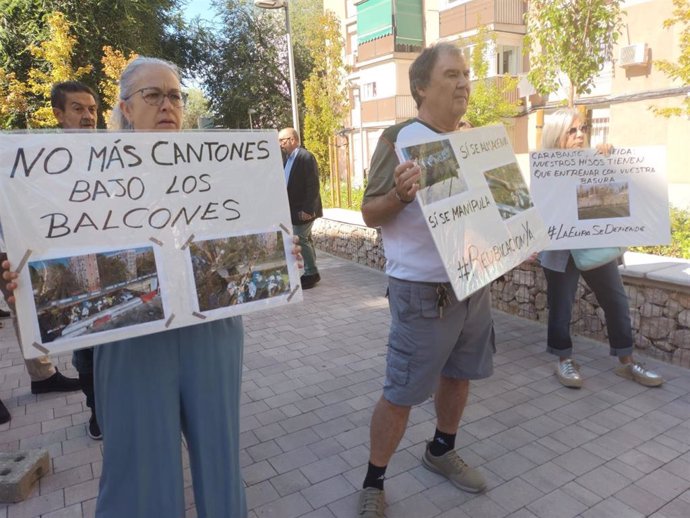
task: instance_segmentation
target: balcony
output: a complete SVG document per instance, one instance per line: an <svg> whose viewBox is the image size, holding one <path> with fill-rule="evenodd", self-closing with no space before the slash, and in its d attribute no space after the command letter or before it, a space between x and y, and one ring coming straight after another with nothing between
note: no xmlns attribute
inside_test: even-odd
<svg viewBox="0 0 690 518"><path fill-rule="evenodd" d="M397 95L397 96L367 101L362 102L362 124L383 123L390 123L390 121L400 122L416 116L417 113L415 101L411 95Z"/></svg>
<svg viewBox="0 0 690 518"><path fill-rule="evenodd" d="M504 97L508 102L513 103L517 103L520 99L520 98L517 86L516 87L504 93ZM498 88L502 88L504 84L505 80L505 76L494 76L486 79L490 82L498 86ZM472 86L476 85L477 80L472 81ZM508 76L514 78L517 76Z"/></svg>
<svg viewBox="0 0 690 518"><path fill-rule="evenodd" d="M448 37L474 29L482 25L497 24L522 26L524 31L524 15L526 11L525 2L521 0L476 0L456 6L440 13L439 25L440 37Z"/></svg>

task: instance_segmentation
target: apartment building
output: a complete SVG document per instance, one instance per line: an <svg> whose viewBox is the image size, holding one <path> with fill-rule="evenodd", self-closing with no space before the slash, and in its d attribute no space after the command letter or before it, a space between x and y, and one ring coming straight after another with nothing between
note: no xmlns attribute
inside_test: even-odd
<svg viewBox="0 0 690 518"><path fill-rule="evenodd" d="M413 116L417 112L409 90L408 68L422 47L439 40L455 41L469 53L469 39L480 25L486 25L496 38L488 47L486 57L490 65L489 75L499 82L503 73L521 77L519 88L507 95L521 102L521 114L506 123L516 153L521 154L537 147L537 124L542 111L547 113L564 102L565 88L544 98L535 95L524 75L528 72L528 58L523 54L524 14L529 4L522 0L324 0L324 7L335 12L340 19L345 45L345 61L352 68L347 78L352 110L344 124L354 185L361 185L368 171L370 157L380 134L385 127ZM662 29L662 22L672 14L672 0L629 0L624 2L624 28L612 61L603 68L592 92L576 101L587 109L593 126L592 142L605 141L624 146L663 145L667 147L669 181L674 183L674 203L690 205L690 175L682 149L690 140L690 122L685 118L665 119L653 114L649 107L676 105L690 92L690 86L669 80L653 63L659 59L678 61L680 28Z"/></svg>

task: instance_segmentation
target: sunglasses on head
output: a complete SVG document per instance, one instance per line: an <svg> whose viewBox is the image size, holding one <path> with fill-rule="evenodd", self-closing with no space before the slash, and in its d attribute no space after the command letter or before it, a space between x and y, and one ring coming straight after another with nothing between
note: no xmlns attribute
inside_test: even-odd
<svg viewBox="0 0 690 518"><path fill-rule="evenodd" d="M577 134L578 130L583 134L587 133L589 129L589 125L585 124L583 124L578 127L572 127L567 130L567 134L570 136L574 136Z"/></svg>

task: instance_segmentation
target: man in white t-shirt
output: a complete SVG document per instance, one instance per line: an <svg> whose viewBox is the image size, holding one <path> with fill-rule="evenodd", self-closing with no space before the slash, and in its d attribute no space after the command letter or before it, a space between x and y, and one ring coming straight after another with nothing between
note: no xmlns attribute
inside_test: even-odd
<svg viewBox="0 0 690 518"><path fill-rule="evenodd" d="M395 141L412 136L430 136L456 130L467 108L470 93L469 70L459 48L447 43L440 43L424 50L409 68L410 87L418 109L417 118L392 126L383 132L372 158L369 180L362 207L363 219L369 227L381 227L386 257L386 272L389 277L388 293L391 317L386 374L383 391L372 416L370 436L371 445L368 469L360 496L358 516L362 518L384 518L383 482L387 465L404 434L411 406L422 403L434 393L437 421L435 437L428 443L422 457L423 466L448 478L456 487L471 492L481 492L487 487L481 472L464 463L455 450L455 439L469 392L469 380L485 378L493 373L494 336L489 287L483 288L462 301L456 299L443 264L415 197L422 172L411 160L400 164L395 152Z"/></svg>

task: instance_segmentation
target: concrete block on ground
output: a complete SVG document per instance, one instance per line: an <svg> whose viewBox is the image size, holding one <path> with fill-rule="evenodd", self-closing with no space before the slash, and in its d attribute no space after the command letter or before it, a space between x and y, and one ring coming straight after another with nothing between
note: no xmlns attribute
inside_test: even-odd
<svg viewBox="0 0 690 518"><path fill-rule="evenodd" d="M50 470L50 459L48 451L41 449L4 453L0 453L0 502L7 503L14 503L22 501L28 497L32 490L35 483Z"/></svg>

